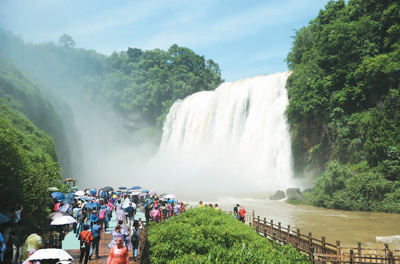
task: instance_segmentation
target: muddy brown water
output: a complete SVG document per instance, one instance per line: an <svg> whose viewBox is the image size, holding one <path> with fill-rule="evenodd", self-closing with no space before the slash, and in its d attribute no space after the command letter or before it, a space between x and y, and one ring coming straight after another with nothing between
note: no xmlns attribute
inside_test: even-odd
<svg viewBox="0 0 400 264"><path fill-rule="evenodd" d="M280 222L282 226L290 225L292 229L300 229L302 234L307 235L310 231L313 237L320 239L324 235L327 242L335 245L337 240L341 241L341 246L346 247L357 247L357 242L361 242L362 248L384 248L384 244L388 243L390 249L400 249L400 214L377 213L363 212L356 212L326 209L302 205L293 205L289 204L284 201L273 201L266 199L249 199L221 198L216 201L202 201L205 203L218 203L222 210L227 211L233 211L233 206L237 203L242 204L250 215L254 209L256 217L259 215L262 220L265 217L267 221L274 220L274 224ZM189 202L190 205L196 207L198 202Z"/></svg>

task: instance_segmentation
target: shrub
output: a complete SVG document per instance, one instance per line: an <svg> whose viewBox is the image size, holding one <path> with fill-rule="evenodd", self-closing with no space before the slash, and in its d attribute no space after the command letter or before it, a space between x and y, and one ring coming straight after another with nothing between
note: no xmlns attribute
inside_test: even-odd
<svg viewBox="0 0 400 264"><path fill-rule="evenodd" d="M210 208L198 208L189 210L183 214L164 222L150 225L148 238L149 244L149 257L150 263L309 263L307 256L298 252L295 248L289 245L283 246L272 244L266 239L260 236L249 226L245 225L232 217L220 211Z"/></svg>

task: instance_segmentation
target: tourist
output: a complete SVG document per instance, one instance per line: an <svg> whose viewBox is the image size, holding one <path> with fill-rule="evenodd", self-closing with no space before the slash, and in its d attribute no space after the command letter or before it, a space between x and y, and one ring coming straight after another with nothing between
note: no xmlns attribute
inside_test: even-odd
<svg viewBox="0 0 400 264"><path fill-rule="evenodd" d="M140 240L140 236L139 234L140 230L139 226L139 222L135 220L133 225L131 238L131 242L133 249L133 258L135 262L137 257L139 244Z"/></svg>
<svg viewBox="0 0 400 264"><path fill-rule="evenodd" d="M116 221L122 220L123 222L125 214L125 213L123 209L122 210L122 206L118 206L118 208L116 212Z"/></svg>
<svg viewBox="0 0 400 264"><path fill-rule="evenodd" d="M221 210L216 202L215 207L216 210Z"/></svg>
<svg viewBox="0 0 400 264"><path fill-rule="evenodd" d="M53 243L49 246L53 248L57 248L61 249L62 247L62 242L65 236L65 233L61 226L51 226L51 230L48 235L49 239L49 240Z"/></svg>
<svg viewBox="0 0 400 264"><path fill-rule="evenodd" d="M31 251L35 250L36 251L43 247L43 243L40 230L36 230L36 231L28 236L25 242L25 244L23 248L23 259L26 259Z"/></svg>
<svg viewBox="0 0 400 264"><path fill-rule="evenodd" d="M4 242L4 239L2 234L0 231L0 262L3 262L4 254L5 254L6 246Z"/></svg>
<svg viewBox="0 0 400 264"><path fill-rule="evenodd" d="M234 215L234 219L235 218L239 219L239 214L238 209L240 205L239 204L235 204L237 205L233 208Z"/></svg>
<svg viewBox="0 0 400 264"><path fill-rule="evenodd" d="M94 251L95 253L95 257L96 259L100 258L99 253L99 245L101 237L100 238L101 232L101 221L99 218L96 223L93 226L92 231L91 229L93 240L91 245L91 249L89 255L89 260L91 260L93 253Z"/></svg>
<svg viewBox="0 0 400 264"><path fill-rule="evenodd" d="M77 222L76 232L76 236L77 238L83 229L83 226L87 217L85 209L82 209L78 212L76 220Z"/></svg>
<svg viewBox="0 0 400 264"><path fill-rule="evenodd" d="M22 264L40 264L40 261L39 260L31 261L26 259ZM27 258L28 258L36 252L38 250L32 249L34 250L29 251L28 255L27 253Z"/></svg>
<svg viewBox="0 0 400 264"><path fill-rule="evenodd" d="M244 223L245 221L245 215L246 211L243 206L240 206L239 213L239 220Z"/></svg>
<svg viewBox="0 0 400 264"><path fill-rule="evenodd" d="M125 209L127 220L127 225L129 230L131 230L133 225L134 217L136 213L136 211L134 207L132 206L132 202L129 202L129 206L126 208Z"/></svg>
<svg viewBox="0 0 400 264"><path fill-rule="evenodd" d="M13 250L13 256L12 263L15 264L19 263L18 264L22 262L22 256L23 258L22 252L23 246L25 242L25 240L27 236L27 231L25 227L24 228L23 223L20 219L17 223L17 226L12 229L11 228L10 237L12 238Z"/></svg>
<svg viewBox="0 0 400 264"><path fill-rule="evenodd" d="M181 212L181 206L180 201L176 201L178 202L174 205L173 210L173 211L175 215L179 215Z"/></svg>
<svg viewBox="0 0 400 264"><path fill-rule="evenodd" d="M144 210L145 210L146 225L148 225L151 218L150 214L151 210L151 203L147 205Z"/></svg>
<svg viewBox="0 0 400 264"><path fill-rule="evenodd" d="M108 246L110 249L116 245L118 237L119 238L121 238L123 242L123 245L128 249L132 249L132 245L130 240L129 237L129 231L123 229L121 225L117 225L111 233L111 234L113 238L111 242L110 242Z"/></svg>
<svg viewBox="0 0 400 264"><path fill-rule="evenodd" d="M199 203L199 208L203 208L204 206L203 207L203 202L201 200Z"/></svg>
<svg viewBox="0 0 400 264"><path fill-rule="evenodd" d="M89 255L90 250L93 239L92 233L89 230L89 225L85 224L83 227L84 230L80 233L78 238L80 242L80 256L79 263L82 263L83 257L84 259L84 263L86 264L88 263Z"/></svg>
<svg viewBox="0 0 400 264"><path fill-rule="evenodd" d="M116 245L113 246L110 250L109 255L107 260L107 264L128 264L129 262L129 256L127 248L125 247L123 243L123 239L120 237L119 236L116 240Z"/></svg>
<svg viewBox="0 0 400 264"><path fill-rule="evenodd" d="M152 220L156 223L158 223L160 220L161 214L158 206L156 205L153 206L155 207L151 210L150 214L152 218Z"/></svg>
<svg viewBox="0 0 400 264"><path fill-rule="evenodd" d="M90 225L92 230L94 224L96 223L99 218L98 217L97 211L95 210L93 210L90 216Z"/></svg>

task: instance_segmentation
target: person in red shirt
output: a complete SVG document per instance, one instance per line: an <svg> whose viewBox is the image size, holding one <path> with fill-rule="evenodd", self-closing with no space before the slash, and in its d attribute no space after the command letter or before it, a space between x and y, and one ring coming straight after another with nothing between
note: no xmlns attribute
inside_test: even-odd
<svg viewBox="0 0 400 264"><path fill-rule="evenodd" d="M83 228L84 230L80 233L78 238L80 241L80 246L81 244L80 251L80 258L79 263L82 263L83 257L85 257L84 263L87 264L88 262L90 249L91 247L91 243L93 239L92 233L89 230L89 225L85 224ZM82 247L82 245L85 245L85 246L86 247ZM86 240L86 244L85 244L85 240Z"/></svg>
<svg viewBox="0 0 400 264"><path fill-rule="evenodd" d="M107 260L107 264L129 264L129 256L127 248L124 246L123 245L123 239L120 237L119 236L116 240L116 245L111 248L109 254L109 256Z"/></svg>
<svg viewBox="0 0 400 264"><path fill-rule="evenodd" d="M243 206L240 206L239 213L239 220L243 222L244 224L245 220L245 215L246 211Z"/></svg>

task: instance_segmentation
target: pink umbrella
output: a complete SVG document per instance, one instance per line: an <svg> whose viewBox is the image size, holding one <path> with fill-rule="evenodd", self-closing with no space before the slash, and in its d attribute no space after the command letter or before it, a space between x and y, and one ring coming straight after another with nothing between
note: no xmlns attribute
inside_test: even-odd
<svg viewBox="0 0 400 264"><path fill-rule="evenodd" d="M168 194L164 196L164 198L169 199L175 199L176 196L173 194Z"/></svg>
<svg viewBox="0 0 400 264"><path fill-rule="evenodd" d="M151 196L157 194L157 193L156 189L151 189L149 192L150 197Z"/></svg>

